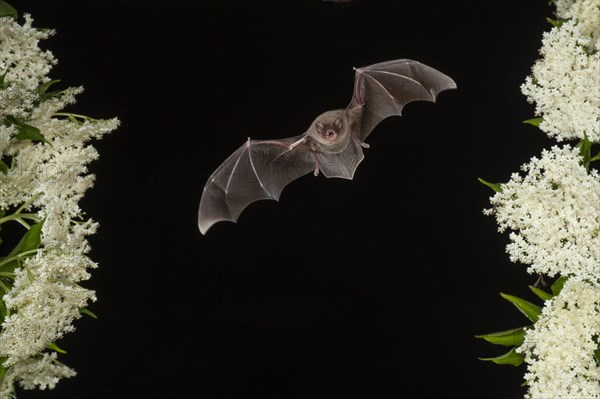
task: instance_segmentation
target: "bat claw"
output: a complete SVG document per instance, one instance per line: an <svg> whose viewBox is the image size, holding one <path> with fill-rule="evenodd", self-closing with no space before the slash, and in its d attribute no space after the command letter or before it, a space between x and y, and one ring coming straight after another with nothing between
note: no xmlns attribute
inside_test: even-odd
<svg viewBox="0 0 600 399"><path fill-rule="evenodd" d="M369 144L364 142L360 142L360 144L363 148L368 149L370 148L370 145Z"/></svg>
<svg viewBox="0 0 600 399"><path fill-rule="evenodd" d="M319 170L318 166L317 166L314 171L314 173L313 171L314 176L318 176L320 171Z"/></svg>

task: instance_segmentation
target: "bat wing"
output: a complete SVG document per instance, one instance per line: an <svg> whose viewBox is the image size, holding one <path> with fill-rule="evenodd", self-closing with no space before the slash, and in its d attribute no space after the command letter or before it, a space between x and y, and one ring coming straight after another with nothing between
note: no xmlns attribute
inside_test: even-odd
<svg viewBox="0 0 600 399"><path fill-rule="evenodd" d="M278 200L282 190L289 183L315 169L315 160L311 154L308 145L304 143L304 135L279 140L249 140L229 157L210 177L204 188L200 204L198 216L198 226L203 235L215 223L222 221L231 221L236 222L241 212L251 203L263 199L271 199Z"/></svg>
<svg viewBox="0 0 600 399"><path fill-rule="evenodd" d="M365 140L378 123L389 116L400 115L404 105L413 101L430 101L435 102L437 95L444 90L457 88L456 84L451 78L435 69L416 61L405 59L384 62L356 69L353 98L346 109L352 113L360 113L360 127L358 133L360 140Z"/></svg>

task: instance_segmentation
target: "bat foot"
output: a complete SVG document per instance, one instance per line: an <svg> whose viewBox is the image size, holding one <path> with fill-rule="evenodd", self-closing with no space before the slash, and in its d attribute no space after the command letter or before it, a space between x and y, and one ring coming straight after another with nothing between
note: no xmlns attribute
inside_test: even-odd
<svg viewBox="0 0 600 399"><path fill-rule="evenodd" d="M314 176L318 176L320 171L320 165L319 160L315 152L311 152L312 155L314 159L315 163L315 167L314 172L313 171Z"/></svg>
<svg viewBox="0 0 600 399"><path fill-rule="evenodd" d="M366 149L370 148L370 145L363 141L359 139L355 133L353 131L352 135L353 139L357 142L356 143L360 144L361 147Z"/></svg>

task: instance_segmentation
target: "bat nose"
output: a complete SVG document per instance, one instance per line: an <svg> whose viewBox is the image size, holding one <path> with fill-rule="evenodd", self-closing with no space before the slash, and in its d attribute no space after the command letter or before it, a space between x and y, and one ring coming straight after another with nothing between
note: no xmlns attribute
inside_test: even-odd
<svg viewBox="0 0 600 399"><path fill-rule="evenodd" d="M335 131L331 130L327 130L325 136L328 140L332 141L336 139L337 135L337 133Z"/></svg>

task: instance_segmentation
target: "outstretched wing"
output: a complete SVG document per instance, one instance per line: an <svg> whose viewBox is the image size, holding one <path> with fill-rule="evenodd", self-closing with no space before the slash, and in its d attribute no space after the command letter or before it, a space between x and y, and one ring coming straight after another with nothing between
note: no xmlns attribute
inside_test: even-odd
<svg viewBox="0 0 600 399"><path fill-rule="evenodd" d="M198 226L203 235L215 223L222 221L236 221L241 212L251 203L263 199L271 199L278 200L281 192L288 183L314 170L315 163L303 135L279 140L249 140L229 157L210 177L204 188L200 204L198 216Z"/></svg>
<svg viewBox="0 0 600 399"><path fill-rule="evenodd" d="M409 59L401 59L376 64L356 69L353 97L346 110L354 114L359 114L360 126L358 134L361 140L365 140L366 138L381 120L394 115L400 115L404 105L413 101L435 101L437 95L444 90L457 88L455 82L448 76L428 66Z"/></svg>

